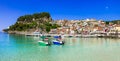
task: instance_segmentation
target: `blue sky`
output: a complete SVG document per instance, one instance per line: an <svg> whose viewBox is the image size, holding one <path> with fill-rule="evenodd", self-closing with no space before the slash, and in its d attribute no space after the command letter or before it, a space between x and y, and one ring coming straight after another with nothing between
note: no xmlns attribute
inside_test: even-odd
<svg viewBox="0 0 120 61"><path fill-rule="evenodd" d="M107 20L113 20L120 19L120 7L119 9L120 4L120 0L0 0L0 30L1 30L8 27L9 26L15 23L17 18L22 15L28 14L32 14L38 12L49 12L54 20L59 19L82 19L91 18Z"/></svg>

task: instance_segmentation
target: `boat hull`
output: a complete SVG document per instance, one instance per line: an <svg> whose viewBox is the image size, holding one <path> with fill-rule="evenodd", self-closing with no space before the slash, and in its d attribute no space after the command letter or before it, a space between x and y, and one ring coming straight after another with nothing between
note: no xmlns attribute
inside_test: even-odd
<svg viewBox="0 0 120 61"><path fill-rule="evenodd" d="M53 41L53 44L58 45L64 45L64 44L63 40L62 42L58 41Z"/></svg>
<svg viewBox="0 0 120 61"><path fill-rule="evenodd" d="M50 46L52 44L47 43L49 42L40 41L38 42L40 46Z"/></svg>

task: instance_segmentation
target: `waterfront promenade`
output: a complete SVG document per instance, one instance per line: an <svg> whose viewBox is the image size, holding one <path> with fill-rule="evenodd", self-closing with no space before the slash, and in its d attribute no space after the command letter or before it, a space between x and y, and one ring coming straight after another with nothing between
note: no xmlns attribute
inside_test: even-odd
<svg viewBox="0 0 120 61"><path fill-rule="evenodd" d="M120 35L109 35L97 34L92 35L88 34L89 35L77 34L72 35L70 34L65 34L62 36L67 37L78 37L91 38L101 37L110 38L120 38ZM62 34L43 34L46 36L53 37L54 36L58 36ZM42 34L24 34L27 36L42 36Z"/></svg>

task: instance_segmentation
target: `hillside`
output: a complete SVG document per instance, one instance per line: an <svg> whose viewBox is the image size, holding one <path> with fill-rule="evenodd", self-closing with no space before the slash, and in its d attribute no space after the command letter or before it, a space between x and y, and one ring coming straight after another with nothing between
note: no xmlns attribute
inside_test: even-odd
<svg viewBox="0 0 120 61"><path fill-rule="evenodd" d="M113 20L111 21L106 21L106 24L112 23L115 24L120 24L120 20Z"/></svg>
<svg viewBox="0 0 120 61"><path fill-rule="evenodd" d="M113 23L116 24L120 24L120 20L119 20L110 21Z"/></svg>
<svg viewBox="0 0 120 61"><path fill-rule="evenodd" d="M50 29L53 29L59 27L57 24L52 24L53 21L49 13L45 12L41 12L43 13L36 13L31 15L27 15L21 16L17 19L17 22L13 25L10 26L9 29L4 29L5 32L9 32L10 31L14 32L15 31L20 32L24 31L31 32L35 32L33 31L37 30L41 32L45 32L46 33L50 31Z"/></svg>

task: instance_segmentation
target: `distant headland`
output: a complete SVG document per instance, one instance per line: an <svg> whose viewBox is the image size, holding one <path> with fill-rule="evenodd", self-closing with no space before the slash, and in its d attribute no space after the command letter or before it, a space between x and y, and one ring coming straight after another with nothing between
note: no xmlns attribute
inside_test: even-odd
<svg viewBox="0 0 120 61"><path fill-rule="evenodd" d="M17 19L17 22L13 25L9 26L9 28L7 29L2 30L9 33L15 33L20 34L18 33L22 34L20 33L24 34L25 32L29 32L30 33L36 31L42 32L43 33L47 33L52 29L54 29L60 27L60 26L54 23L53 25L53 21L49 13L47 12L43 12L41 13L36 13L31 15L27 15L21 16Z"/></svg>

